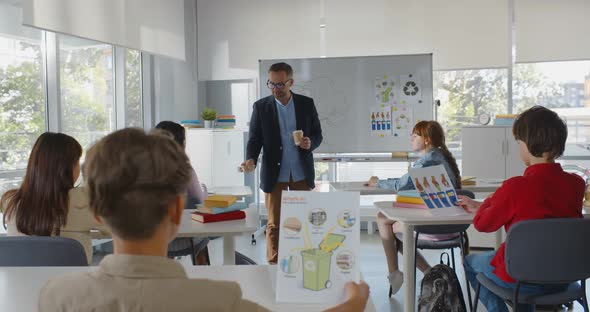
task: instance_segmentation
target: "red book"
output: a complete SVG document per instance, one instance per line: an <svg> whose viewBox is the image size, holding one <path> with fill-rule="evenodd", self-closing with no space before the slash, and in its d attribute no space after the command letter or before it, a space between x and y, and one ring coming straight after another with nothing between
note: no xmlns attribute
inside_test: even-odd
<svg viewBox="0 0 590 312"><path fill-rule="evenodd" d="M193 220L203 223L215 222L233 220L241 219L245 219L245 212L241 210L237 210L239 211L234 211L225 213L217 214L205 214L197 212L192 212L191 214Z"/></svg>

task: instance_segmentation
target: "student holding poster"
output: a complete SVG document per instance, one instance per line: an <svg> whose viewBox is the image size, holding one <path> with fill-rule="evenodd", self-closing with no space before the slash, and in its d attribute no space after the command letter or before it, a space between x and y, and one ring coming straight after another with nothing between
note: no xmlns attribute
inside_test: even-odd
<svg viewBox="0 0 590 312"><path fill-rule="evenodd" d="M419 168L442 165L449 174L449 178L451 183L456 189L460 189L460 175L458 167L454 158L447 148L445 142L444 132L440 124L435 121L420 121L414 127L410 138L412 150L420 155L420 158L413 164L412 168ZM401 240L395 237L401 235L402 229L399 223L394 220L389 219L379 211L377 218L378 227L387 261L389 273L388 278L394 294L400 289L403 282L403 275L398 266L397 252L401 250ZM418 185L415 186L411 176L407 173L400 178L392 178L385 180L381 180L374 175L365 185L396 190L397 191L415 189ZM418 251L416 258L417 267L423 272L430 267ZM425 180L421 181L420 187L425 187L433 191L438 189L432 180L429 181ZM456 236L455 234L443 235L428 235L424 234L423 237L428 237L435 240L448 239L449 235ZM434 196L431 201L435 204L441 205L440 198ZM444 184L449 181L439 181Z"/></svg>

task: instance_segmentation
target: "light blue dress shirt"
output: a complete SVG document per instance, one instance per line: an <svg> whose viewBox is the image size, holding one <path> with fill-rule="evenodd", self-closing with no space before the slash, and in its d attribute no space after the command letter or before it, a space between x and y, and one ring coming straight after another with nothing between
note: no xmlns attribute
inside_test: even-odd
<svg viewBox="0 0 590 312"><path fill-rule="evenodd" d="M296 130L296 118L293 97L292 95L287 105L283 105L279 100L275 98L275 103L278 114L280 132L282 144L282 158L280 166L280 170L278 178L278 182L289 182L290 177L294 181L300 181L305 179L305 176L303 168L299 155L299 147L295 145L292 132Z"/></svg>
<svg viewBox="0 0 590 312"><path fill-rule="evenodd" d="M432 148L415 162L411 168L420 168L439 165L443 165L452 183L453 187L457 188L457 182L449 163L447 161L439 148ZM400 178L391 178L384 180L379 180L376 187L383 189L390 189L398 191L405 190L411 190L415 188L410 175L407 173Z"/></svg>

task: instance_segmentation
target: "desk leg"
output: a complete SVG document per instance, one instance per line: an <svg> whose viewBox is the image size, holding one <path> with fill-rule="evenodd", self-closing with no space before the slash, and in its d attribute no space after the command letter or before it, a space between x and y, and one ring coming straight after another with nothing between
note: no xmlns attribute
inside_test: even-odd
<svg viewBox="0 0 590 312"><path fill-rule="evenodd" d="M413 251L415 247L414 234L414 226L404 223L403 226L403 247L404 285L404 312L415 312L415 291L416 287L415 282L415 267L414 269L415 256Z"/></svg>
<svg viewBox="0 0 590 312"><path fill-rule="evenodd" d="M223 238L223 264L226 265L235 265L235 237L232 235L224 235Z"/></svg>

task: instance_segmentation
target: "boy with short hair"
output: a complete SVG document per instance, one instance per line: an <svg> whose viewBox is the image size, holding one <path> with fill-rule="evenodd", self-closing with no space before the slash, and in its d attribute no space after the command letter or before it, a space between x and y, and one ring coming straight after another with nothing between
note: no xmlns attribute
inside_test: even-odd
<svg viewBox="0 0 590 312"><path fill-rule="evenodd" d="M113 133L105 137L88 151L84 168L91 208L99 221L104 222L111 231L114 244L114 254L104 257L97 271L74 273L52 279L40 290L39 311L269 311L263 307L242 298L240 287L237 283L188 278L181 264L166 257L168 243L176 236L182 215L187 185L190 179L190 167L188 159L182 148L171 139L161 135L148 135L141 129L128 128ZM334 309L334 311L359 311L364 308L368 297L368 285L347 284L347 301Z"/></svg>
<svg viewBox="0 0 590 312"><path fill-rule="evenodd" d="M468 211L477 213L474 219L474 227L481 232L494 232L504 226L506 233L514 223L525 220L549 218L582 218L582 204L585 188L584 179L574 174L564 172L559 163L554 160L563 154L567 137L567 125L555 112L540 106L534 106L518 116L513 126L513 134L519 145L521 159L527 167L523 175L507 179L498 190L481 203L460 195L460 204ZM516 288L515 280L507 273L504 261L505 247L503 243L497 252L472 254L466 257L465 268L467 276L472 286L476 287L478 282L476 278L477 273L482 273L501 287ZM508 311L504 300L482 287L480 291L480 299L489 311ZM534 285L525 285L520 288L520 293L545 293L563 290L567 285L544 286ZM532 310L532 305L519 305L519 310Z"/></svg>

